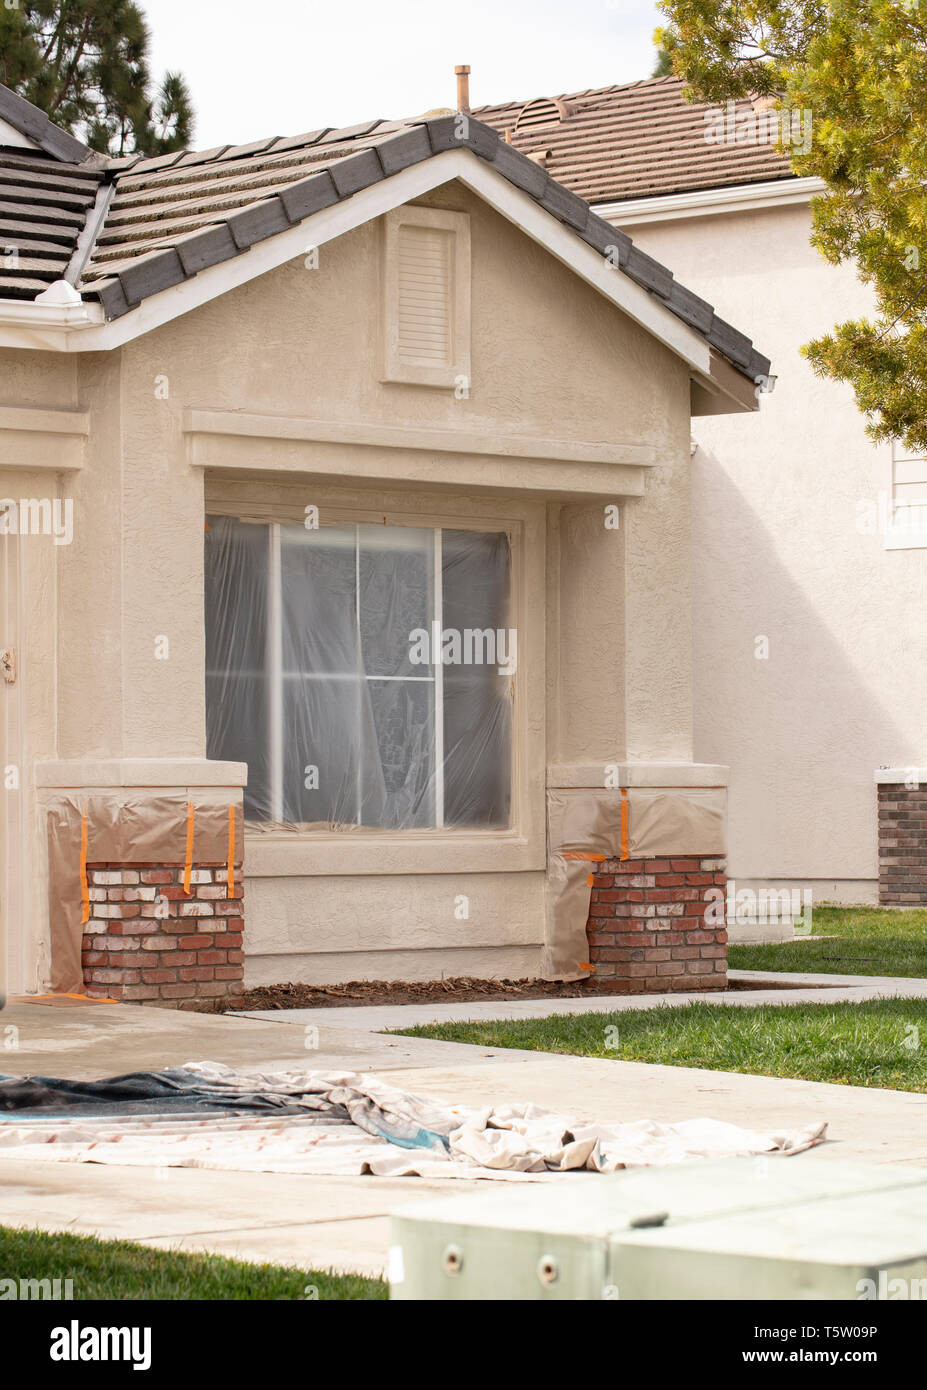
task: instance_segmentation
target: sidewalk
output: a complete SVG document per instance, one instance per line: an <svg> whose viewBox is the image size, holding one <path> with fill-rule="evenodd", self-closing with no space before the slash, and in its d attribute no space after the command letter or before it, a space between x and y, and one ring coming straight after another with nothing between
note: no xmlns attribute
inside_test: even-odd
<svg viewBox="0 0 927 1390"><path fill-rule="evenodd" d="M830 1142L784 1163L858 1161L927 1166L927 1099L926 1095L629 1062L574 1057L387 1036L352 1025L347 1016L378 1011L346 1009L296 1011L256 1017L208 1015L107 1004L71 1008L16 1003L0 1013L0 1040L18 1029L18 1049L0 1052L0 1069L10 1074L44 1073L89 1078L208 1059L265 1072L283 1068L369 1070L408 1090L478 1105L489 1095L499 1101L531 1101L584 1118L678 1121L706 1115L765 1130L828 1119ZM249 1260L374 1272L385 1266L389 1213L395 1206L448 1191L478 1190L481 1182L333 1178L178 1169L143 1169L24 1163L0 1158L0 1210L5 1223L130 1239L162 1248L209 1250ZM480 1006L499 1018L503 1009L537 1008L540 1013L577 1011L581 1007L640 1007L643 1001L623 998L619 1002L569 1000L465 1007L467 1018ZM872 981L851 976L850 997L875 997L869 991L927 997L927 981ZM845 976L832 989L808 991L817 1003L845 994ZM738 1007L763 1001L759 992L729 997ZM805 991L778 992L779 1001L796 1002ZM401 1026L406 1009L387 1026Z"/></svg>

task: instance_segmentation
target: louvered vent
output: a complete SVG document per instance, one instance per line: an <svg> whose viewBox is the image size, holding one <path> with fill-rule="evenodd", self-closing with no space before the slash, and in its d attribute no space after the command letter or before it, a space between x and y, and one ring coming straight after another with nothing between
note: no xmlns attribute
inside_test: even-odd
<svg viewBox="0 0 927 1390"><path fill-rule="evenodd" d="M561 99L540 98L529 102L521 109L515 123L514 129L516 133L528 134L537 129L544 129L556 125L569 118L573 113L573 109Z"/></svg>
<svg viewBox="0 0 927 1390"><path fill-rule="evenodd" d="M400 225L398 240L399 282L398 347L400 361L406 365L447 365L452 359L452 237L450 233L431 227L407 224Z"/></svg>

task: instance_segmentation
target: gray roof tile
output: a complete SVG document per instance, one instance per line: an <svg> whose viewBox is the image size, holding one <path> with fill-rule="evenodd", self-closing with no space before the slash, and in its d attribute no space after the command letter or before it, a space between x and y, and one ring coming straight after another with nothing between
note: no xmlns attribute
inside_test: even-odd
<svg viewBox="0 0 927 1390"><path fill-rule="evenodd" d="M0 118L37 143L42 151L58 160L79 165L89 161L102 162L95 152L81 142L53 124L45 113L28 101L4 86L0 85Z"/></svg>
<svg viewBox="0 0 927 1390"><path fill-rule="evenodd" d="M664 299L670 299L673 281L672 273L667 268L632 243L629 249L627 262L624 267L629 275L645 288L654 292Z"/></svg>
<svg viewBox="0 0 927 1390"><path fill-rule="evenodd" d="M296 222L338 201L339 196L329 171L324 171L304 179L281 190L279 197L291 222Z"/></svg>
<svg viewBox="0 0 927 1390"><path fill-rule="evenodd" d="M714 315L707 335L709 342L732 361L736 365L745 369L750 365L753 349L750 339L718 316Z"/></svg>
<svg viewBox="0 0 927 1390"><path fill-rule="evenodd" d="M383 178L383 169L376 151L372 149L362 153L348 156L331 167L330 173L340 198L345 198Z"/></svg>
<svg viewBox="0 0 927 1390"><path fill-rule="evenodd" d="M176 243L176 249L184 268L185 274L191 276L208 267L234 257L241 248L236 241L229 223L219 223L179 238Z"/></svg>
<svg viewBox="0 0 927 1390"><path fill-rule="evenodd" d="M304 135L146 159L74 162L38 153L0 153L0 193L7 192L0 220L0 237L22 242L19 271L0 275L0 294L31 298L64 271L104 177L115 183L115 195L78 286L84 295L98 298L108 319L123 315L143 300L284 231L326 207L446 150L467 148L664 303L745 374L766 376L770 365L743 334L714 316L712 306L677 283L668 269L633 245L632 239L599 217L586 201L586 186L579 177L566 185L555 177L566 146L545 127L540 133L553 152L546 169L532 159L519 130L508 144L498 131L515 126L519 107L490 108L491 123L473 116L447 115L398 122L372 121L341 129L324 128ZM674 114L679 95L663 81L578 95L580 114L589 106L582 129L593 131L603 100L610 108L633 102L639 136L641 120L653 120L653 89L662 87L661 110ZM32 108L25 114L36 130L42 125ZM598 142L607 145L611 137L605 129ZM641 107L640 89L650 93Z"/></svg>
<svg viewBox="0 0 927 1390"><path fill-rule="evenodd" d="M274 197L264 201L255 203L228 216L225 220L237 246L243 250L258 242L289 229L291 223L280 197Z"/></svg>

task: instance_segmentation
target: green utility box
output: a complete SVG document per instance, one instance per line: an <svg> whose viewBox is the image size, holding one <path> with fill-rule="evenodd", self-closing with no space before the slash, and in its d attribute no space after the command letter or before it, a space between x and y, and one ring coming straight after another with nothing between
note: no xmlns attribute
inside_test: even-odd
<svg viewBox="0 0 927 1390"><path fill-rule="evenodd" d="M626 1170L615 1174L553 1175L540 1181L487 1183L487 1191L423 1201L393 1213L389 1270L392 1298L418 1300L651 1299L823 1299L927 1298L927 1170L835 1163L810 1156L745 1158Z"/></svg>

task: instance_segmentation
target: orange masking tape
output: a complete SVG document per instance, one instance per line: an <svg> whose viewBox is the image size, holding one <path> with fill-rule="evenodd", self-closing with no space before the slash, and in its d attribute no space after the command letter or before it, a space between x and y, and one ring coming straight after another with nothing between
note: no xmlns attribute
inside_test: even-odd
<svg viewBox="0 0 927 1390"><path fill-rule="evenodd" d="M229 827L227 873L227 898L232 898L234 894L235 826L235 806L233 802L229 806Z"/></svg>
<svg viewBox="0 0 927 1390"><path fill-rule="evenodd" d="M194 843L195 811L193 803L187 802L186 840L185 861L183 879L183 892L189 896L191 892L191 880Z"/></svg>
<svg viewBox="0 0 927 1390"><path fill-rule="evenodd" d="M621 848L620 859L626 861L629 857L629 841L628 794L626 788L621 788L620 826Z"/></svg>
<svg viewBox="0 0 927 1390"><path fill-rule="evenodd" d="M81 819L80 868L80 878L82 909L81 924L86 924L90 916L89 890L87 876L88 822L87 812L83 811Z"/></svg>
<svg viewBox="0 0 927 1390"><path fill-rule="evenodd" d="M575 851L563 852L560 857L566 860L577 860L600 863L606 861L607 856L603 854L597 854Z"/></svg>

